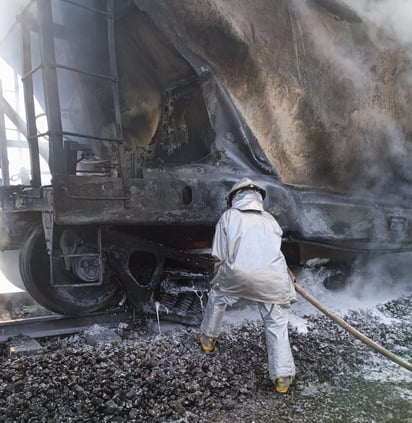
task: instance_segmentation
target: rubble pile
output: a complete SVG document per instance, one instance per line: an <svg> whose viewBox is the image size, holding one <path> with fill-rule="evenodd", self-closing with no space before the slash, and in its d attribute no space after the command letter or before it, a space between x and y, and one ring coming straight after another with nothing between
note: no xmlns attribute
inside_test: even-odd
<svg viewBox="0 0 412 423"><path fill-rule="evenodd" d="M297 382L290 393L282 396L276 393L268 378L263 328L261 322L246 322L242 326L226 327L213 353L201 352L198 342L198 331L194 329L181 329L158 335L150 332L148 323L127 329L121 327L115 342L88 344L85 336L42 340L43 350L36 356L9 358L3 355L1 359L0 392L0 422L205 422L209 421L248 422L292 421L297 422L374 422L410 422L412 418L412 406L407 393L412 391L412 378L398 379L384 382L366 381L361 370L375 360L382 369L393 369L392 365L372 352L324 317L311 315L308 319L308 332L304 335L291 329L291 340L298 372ZM407 324L385 326L386 338L410 360L410 337ZM373 319L362 319L359 314L350 317L359 328L373 332ZM398 303L405 319L410 311L410 299ZM396 315L399 309L395 301L390 303L385 310Z"/></svg>

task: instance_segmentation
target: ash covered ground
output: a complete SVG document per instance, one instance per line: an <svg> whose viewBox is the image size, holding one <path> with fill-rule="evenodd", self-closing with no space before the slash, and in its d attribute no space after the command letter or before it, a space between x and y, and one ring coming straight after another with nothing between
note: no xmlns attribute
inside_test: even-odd
<svg viewBox="0 0 412 423"><path fill-rule="evenodd" d="M214 353L204 353L199 349L197 329L162 323L160 335L155 321L138 322L133 328L121 326L117 329L121 340L112 344L89 345L84 335L42 340L43 352L31 357L1 358L0 393L0 422L293 422L412 422L412 373L396 365L353 338L302 300L291 308L290 336L298 372L296 384L288 395L282 395L276 393L268 378L263 328L252 306L229 311L224 330ZM412 286L406 277L393 279L382 267L375 265L358 273L344 289L332 292L325 289L321 282L322 265L304 268L298 275L299 282L338 314L374 340L407 360L412 361Z"/></svg>

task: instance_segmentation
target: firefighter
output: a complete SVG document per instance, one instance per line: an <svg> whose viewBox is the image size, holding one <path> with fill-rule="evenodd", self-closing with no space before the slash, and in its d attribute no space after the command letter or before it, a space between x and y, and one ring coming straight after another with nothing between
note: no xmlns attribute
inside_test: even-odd
<svg viewBox="0 0 412 423"><path fill-rule="evenodd" d="M233 186L228 197L229 209L224 212L217 223L212 248L212 255L217 259L214 277L211 282L209 297L201 327L200 343L203 350L210 352L214 350L215 340L219 335L226 307L234 305L240 298L256 302L262 319L264 323L268 360L269 376L279 393L286 393L293 382L295 374L295 367L288 336L288 314L287 309L296 299L296 292L289 276L286 262L280 248L281 244L282 230L274 217L264 210L263 203L266 193L264 189L248 178L243 178Z"/></svg>

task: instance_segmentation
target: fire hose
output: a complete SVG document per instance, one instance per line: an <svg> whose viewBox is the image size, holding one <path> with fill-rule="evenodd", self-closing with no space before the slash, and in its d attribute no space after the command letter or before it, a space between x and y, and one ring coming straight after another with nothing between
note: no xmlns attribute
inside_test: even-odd
<svg viewBox="0 0 412 423"><path fill-rule="evenodd" d="M412 364L406 361L401 358L378 344L360 332L341 318L339 317L326 307L323 305L305 290L297 284L296 278L293 275L292 279L296 290L299 294L345 330L362 342L376 351L380 353L390 360L410 371L412 371Z"/></svg>

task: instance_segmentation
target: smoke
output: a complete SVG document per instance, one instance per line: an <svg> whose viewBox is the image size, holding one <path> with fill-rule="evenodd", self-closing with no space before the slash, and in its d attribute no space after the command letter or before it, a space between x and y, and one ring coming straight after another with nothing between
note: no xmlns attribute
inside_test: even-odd
<svg viewBox="0 0 412 423"><path fill-rule="evenodd" d="M389 46L390 41L394 42L394 49L402 52L406 59L412 60L412 27L410 23L412 19L412 2L408 0L345 0L345 3L355 10L368 26L370 36L379 47L381 37L385 38ZM403 178L410 181L412 177L409 167L411 149L411 145L405 133L409 130L401 128L401 124L391 116L377 112L370 118L369 127L372 131L372 136L377 133L382 133L390 142L387 153L393 165L393 173L399 178ZM407 62L400 62L392 75L394 79L398 77L403 86L398 88L396 99L398 104L407 110L411 109L409 92L412 85L412 69ZM396 52L392 58L396 61ZM387 80L388 85L393 81Z"/></svg>
<svg viewBox="0 0 412 423"><path fill-rule="evenodd" d="M403 253L380 256L367 257L359 257L348 272L341 288L336 290L329 290L325 288L323 283L325 272L328 268L321 265L322 261L311 260L296 276L300 285L311 293L322 303L337 313L344 315L354 311L372 314L385 321L385 315L379 310L379 306L393 300L412 295L412 288L408 270L412 257L412 253ZM299 315L319 313L315 308L302 300L299 305L293 307Z"/></svg>
<svg viewBox="0 0 412 423"><path fill-rule="evenodd" d="M351 188L398 194L410 193L411 172L409 163L412 153L410 136L412 129L411 109L412 95L412 28L410 24L412 16L412 2L405 0L319 0L315 2L300 2L296 0L293 3L307 36L304 42L309 42L316 52L324 72L328 72L335 84L329 88L335 93L332 100L324 101L327 91L320 97L319 90L323 89L322 80L311 79L307 81L313 107L326 129L332 132L336 128L340 133L340 142L334 145L333 156L342 157L341 171L353 173ZM361 17L359 21L345 19L344 7ZM324 24L319 26L319 19Z"/></svg>
<svg viewBox="0 0 412 423"><path fill-rule="evenodd" d="M10 31L13 26L17 23L16 18L17 14L31 1L29 0L20 0L6 1L1 1L0 26L0 41L7 37L8 32Z"/></svg>
<svg viewBox="0 0 412 423"><path fill-rule="evenodd" d="M412 18L412 2L409 0L345 0L345 3L357 11L362 18L372 21L379 27L384 29L401 43L408 44L412 42L412 28L411 24Z"/></svg>
<svg viewBox="0 0 412 423"><path fill-rule="evenodd" d="M313 12L313 7L310 7L311 3L307 4L298 0L294 0L293 3L295 11L299 15L299 19L303 22L308 29L306 33L310 34L313 46L316 50L317 55L334 67L335 72L350 79L354 85L355 90L369 90L371 83L371 78L368 64L364 59L362 49L357 46L344 30L332 36L330 30L326 25L320 26L318 14Z"/></svg>

